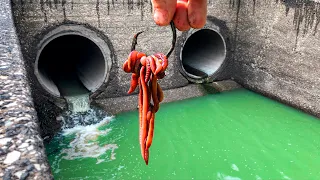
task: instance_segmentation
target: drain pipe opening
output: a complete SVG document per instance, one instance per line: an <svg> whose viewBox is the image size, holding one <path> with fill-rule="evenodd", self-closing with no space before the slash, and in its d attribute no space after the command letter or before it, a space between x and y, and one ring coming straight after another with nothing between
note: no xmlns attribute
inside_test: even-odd
<svg viewBox="0 0 320 180"><path fill-rule="evenodd" d="M212 29L200 29L191 34L187 39L184 44L180 53L180 58L182 65L182 69L187 76L190 81L197 82L202 82L206 79L216 76L226 58L226 44L222 35L218 32Z"/></svg>
<svg viewBox="0 0 320 180"><path fill-rule="evenodd" d="M51 39L42 47L36 61L35 74L42 87L48 91L51 94L57 97L73 96L90 93L96 91L104 82L108 73L107 64L104 55L96 44L92 41L84 36L72 34L65 34Z"/></svg>

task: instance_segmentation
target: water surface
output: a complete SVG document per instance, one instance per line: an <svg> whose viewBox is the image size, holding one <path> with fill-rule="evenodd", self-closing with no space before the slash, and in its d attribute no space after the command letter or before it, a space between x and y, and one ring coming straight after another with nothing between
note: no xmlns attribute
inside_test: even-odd
<svg viewBox="0 0 320 180"><path fill-rule="evenodd" d="M64 136L57 136L47 147L48 156L55 179L162 179L261 179L320 179L320 121L311 116L247 90L242 89L218 94L212 94L201 97L161 105L160 110L156 115L154 140L150 150L149 166L146 166L141 156L138 138L138 112L134 111L120 114L114 117L107 117L98 124L89 126L78 126L64 132Z"/></svg>

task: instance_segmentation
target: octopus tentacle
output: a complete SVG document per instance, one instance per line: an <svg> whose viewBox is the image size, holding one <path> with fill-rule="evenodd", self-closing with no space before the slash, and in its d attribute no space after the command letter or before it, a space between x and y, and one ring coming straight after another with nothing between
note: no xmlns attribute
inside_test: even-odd
<svg viewBox="0 0 320 180"><path fill-rule="evenodd" d="M148 134L146 142L146 148L149 149L152 143L153 136L154 132L154 125L155 113L152 111L150 111L151 115L149 122Z"/></svg>
<svg viewBox="0 0 320 180"><path fill-rule="evenodd" d="M162 102L164 98L164 95L162 90L159 84L157 82L157 90L158 98L159 102Z"/></svg>
<svg viewBox="0 0 320 180"><path fill-rule="evenodd" d="M138 100L139 104L138 103L139 107L139 139L140 145L141 147L143 143L142 134L142 118L143 102L143 92L141 83L140 79L142 78L139 78L139 87L140 91L139 92L139 96ZM143 157L143 150L142 152L141 150L142 155ZM142 146L141 149L142 150Z"/></svg>
<svg viewBox="0 0 320 180"><path fill-rule="evenodd" d="M138 52L137 55L137 59L141 59L144 55L145 56L147 55L144 53Z"/></svg>
<svg viewBox="0 0 320 180"><path fill-rule="evenodd" d="M162 71L162 67L161 63L158 58L152 55L152 57L155 61L156 65L156 69L154 74L156 75L160 72Z"/></svg>
<svg viewBox="0 0 320 180"><path fill-rule="evenodd" d="M141 66L140 67L141 63L140 65L142 59L143 59L146 57L145 56L141 57L141 58L136 60L136 63L135 63L133 72L139 75L140 74L139 70Z"/></svg>
<svg viewBox="0 0 320 180"><path fill-rule="evenodd" d="M157 85L158 85L156 76L153 76L152 78L151 85L152 93L152 97L154 105L154 111L157 112L159 108L159 100L157 94Z"/></svg>
<svg viewBox="0 0 320 180"><path fill-rule="evenodd" d="M135 63L137 59L137 56L138 52L136 51L132 51L129 56L130 60L128 62L128 68L131 73L132 69L132 68Z"/></svg>
<svg viewBox="0 0 320 180"><path fill-rule="evenodd" d="M148 61L150 61L150 67L153 74L155 74L156 70L156 64L154 59L150 56L147 57Z"/></svg>
<svg viewBox="0 0 320 180"><path fill-rule="evenodd" d="M146 59L146 69L145 82L148 82L150 78L151 72L150 62L149 59Z"/></svg>
<svg viewBox="0 0 320 180"><path fill-rule="evenodd" d="M145 148L145 144L147 136L147 113L149 108L148 95L148 88L145 81L144 82L145 76L145 68L146 67L142 66L140 72L140 80L142 87L143 95L142 112L142 125L140 129L141 133L142 142L141 146L141 150L143 154L143 157L145 160L146 161L144 154Z"/></svg>
<svg viewBox="0 0 320 180"><path fill-rule="evenodd" d="M128 63L130 59L126 61L124 62L126 63L124 63L122 68L126 73L130 73L131 72L128 67Z"/></svg>
<svg viewBox="0 0 320 180"><path fill-rule="evenodd" d="M159 79L163 79L165 76L165 72L159 72L161 73L157 74L157 78Z"/></svg>
<svg viewBox="0 0 320 180"><path fill-rule="evenodd" d="M168 59L165 55L161 53L156 53L158 54L153 55L158 58L161 63L162 68L165 70L167 68L168 64ZM162 72L164 72L163 70Z"/></svg>
<svg viewBox="0 0 320 180"><path fill-rule="evenodd" d="M138 75L136 73L132 73L131 80L131 85L129 91L126 93L130 94L135 90L138 85Z"/></svg>

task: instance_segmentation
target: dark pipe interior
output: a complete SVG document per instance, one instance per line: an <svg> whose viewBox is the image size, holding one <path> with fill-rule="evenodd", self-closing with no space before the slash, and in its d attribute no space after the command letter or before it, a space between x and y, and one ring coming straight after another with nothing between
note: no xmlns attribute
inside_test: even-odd
<svg viewBox="0 0 320 180"><path fill-rule="evenodd" d="M226 50L225 43L221 35L215 31L208 29L201 29L190 36L186 41L182 50L181 58L183 67L186 72L194 78L199 78L197 79L205 78L214 74L218 70L225 59L226 54Z"/></svg>
<svg viewBox="0 0 320 180"><path fill-rule="evenodd" d="M59 96L72 96L92 92L104 82L105 74L105 61L102 53L96 44L87 38L77 35L64 35L51 40L43 49L38 59L38 73L37 77L41 79L42 85L53 94Z"/></svg>

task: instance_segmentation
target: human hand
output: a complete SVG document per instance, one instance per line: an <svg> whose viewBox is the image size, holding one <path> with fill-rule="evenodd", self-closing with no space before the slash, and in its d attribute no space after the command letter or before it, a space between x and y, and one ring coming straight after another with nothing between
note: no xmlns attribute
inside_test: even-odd
<svg viewBox="0 0 320 180"><path fill-rule="evenodd" d="M207 10L207 0L152 0L153 10L154 10L153 14L153 18L156 24L160 26L165 26L169 24L171 20L173 20L177 29L181 31L185 31L190 29L191 27L196 29L200 29L204 26L206 22Z"/></svg>

